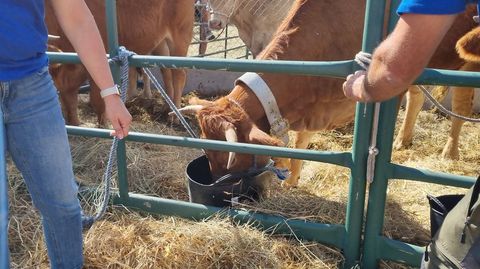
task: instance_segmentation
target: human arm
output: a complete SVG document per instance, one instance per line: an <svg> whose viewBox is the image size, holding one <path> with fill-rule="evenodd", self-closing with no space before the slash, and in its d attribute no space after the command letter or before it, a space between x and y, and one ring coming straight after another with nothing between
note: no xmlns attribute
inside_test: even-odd
<svg viewBox="0 0 480 269"><path fill-rule="evenodd" d="M78 54L82 62L99 88L103 90L112 87L114 83L106 56L105 49L99 32L93 17L84 0L50 0L59 23L66 35ZM128 135L129 128L132 118L118 95L109 95L104 98L106 109L105 113L115 130L113 134L121 139Z"/></svg>
<svg viewBox="0 0 480 269"><path fill-rule="evenodd" d="M343 85L343 89L346 96L356 101L367 102L383 101L398 95L408 87L421 73L427 64L441 41L455 19L456 15L434 15L404 14L400 18L394 30L375 50L372 59L368 72L364 71L358 71L354 74L348 76L346 81Z"/></svg>

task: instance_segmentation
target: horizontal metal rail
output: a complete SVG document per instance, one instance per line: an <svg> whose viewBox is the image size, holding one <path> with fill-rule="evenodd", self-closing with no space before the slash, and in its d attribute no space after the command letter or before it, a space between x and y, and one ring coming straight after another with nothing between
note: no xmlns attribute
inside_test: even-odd
<svg viewBox="0 0 480 269"><path fill-rule="evenodd" d="M118 195L114 196L114 204L119 204L151 213L183 217L195 220L199 220L207 218L213 215L227 215L233 218L235 222L252 224L266 231L278 234L291 235L293 234L300 239L307 240L311 240L335 246L342 249L343 240L345 236L345 226L338 224L323 224L302 220L288 219L283 217L234 209L228 209L181 201L148 196L134 193L129 193L127 199L121 199Z"/></svg>
<svg viewBox="0 0 480 269"><path fill-rule="evenodd" d="M201 43L209 43L209 44L221 41L226 41L234 39L239 38L239 36L228 36L230 37L225 37L217 38L213 41L207 41L203 42L197 41L191 43L191 45L197 45ZM246 47L246 45L243 45L243 47Z"/></svg>
<svg viewBox="0 0 480 269"><path fill-rule="evenodd" d="M150 56L135 55L130 57L130 65L137 67L157 67L180 68L218 70L246 72L249 71L255 72L286 73L298 75L326 76L340 78L344 78L353 72L355 63L353 60L337 61L281 61L259 60L243 60L219 59L188 57ZM438 69L425 69L421 76L414 82L417 84L450 85L473 87L480 85L480 72L462 71L457 71ZM76 53L68 53L48 52L50 61L56 63L81 63Z"/></svg>
<svg viewBox="0 0 480 269"><path fill-rule="evenodd" d="M128 136L123 140L128 141L167 145L202 149L206 149L224 151L232 151L242 153L247 153L259 155L264 155L300 159L324 162L345 167L352 167L351 152L335 152L297 149L253 144L239 143L233 143L224 141L203 139L175 136L130 132ZM111 138L109 130L93 128L78 127L72 126L67 126L68 134L88 137Z"/></svg>
<svg viewBox="0 0 480 269"><path fill-rule="evenodd" d="M222 50L221 50L214 52L200 55L197 57L202 57L215 55L225 53L230 51L234 51L239 49L246 48L246 46L245 45L242 45L238 46Z"/></svg>

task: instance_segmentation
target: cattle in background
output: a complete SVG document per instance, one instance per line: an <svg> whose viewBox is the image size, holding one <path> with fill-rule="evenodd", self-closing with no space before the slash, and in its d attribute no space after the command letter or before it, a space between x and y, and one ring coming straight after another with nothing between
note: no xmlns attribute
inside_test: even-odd
<svg viewBox="0 0 480 269"><path fill-rule="evenodd" d="M464 14L460 14L449 33L445 39L450 39L444 43L453 44L454 39L459 41L456 44L456 49L460 55L461 60L457 57L452 57L454 46L441 46L436 52L431 63L430 67L446 69L456 69L464 71L480 71L480 47L477 46L480 39L480 28L476 27L478 24L473 21L472 17L476 14L476 10L475 6L469 6ZM415 86L411 86L407 93L407 101L405 118L399 131L394 143L394 148L397 150L412 144L413 136L413 131L416 119L420 111L425 100L423 93ZM470 87L452 87L452 111L458 115L467 116L471 115L472 111L474 94L474 88ZM448 159L459 159L459 138L461 129L464 121L452 116L452 124L448 139L442 151L442 157ZM436 87L437 95L446 95L447 87ZM459 40L457 35L452 35L451 32L464 33L473 28Z"/></svg>
<svg viewBox="0 0 480 269"><path fill-rule="evenodd" d="M210 29L219 30L225 28L228 23L234 24L238 30L239 36L255 57L265 48L272 39L273 35L282 21L285 17L293 4L294 0L277 0L273 1L265 0L209 0L209 4L211 11L211 16L209 22Z"/></svg>
<svg viewBox="0 0 480 269"><path fill-rule="evenodd" d="M275 35L273 40L257 58L264 60L282 60L327 61L352 59L361 48L365 5L365 1L333 1L297 0ZM319 130L330 130L344 125L352 121L355 111L355 103L344 96L342 89L343 79L266 73L261 73L261 77L271 90L275 98L282 116L289 122L290 130L298 132L293 145L297 148L306 148L313 134ZM258 98L246 84L238 83L229 94L213 102L196 100L197 104L184 108L184 112L195 112L201 129L201 136L208 139L225 140L229 137L233 141L278 146L284 143L269 135L270 125L264 110ZM431 67L457 68L463 64L454 49L455 43L462 35L476 26L470 18L459 17L440 46L431 62ZM227 173L243 171L253 166L254 159L258 167L266 165L268 157L259 156L255 160L250 154L233 154L226 152L206 150L213 177L221 176ZM291 176L283 185L296 187L299 178L302 160L291 160Z"/></svg>
<svg viewBox="0 0 480 269"><path fill-rule="evenodd" d="M194 13L194 6L192 0L177 0L173 1L163 0L136 0L134 1L117 1L117 15L119 44L138 54L151 54L173 56L186 56L193 35ZM79 125L80 123L77 113L78 102L77 97L78 90L82 83L88 79L88 74L82 65L63 64L52 74L56 85L59 90L67 124ZM179 106L186 79L185 71L180 69L162 69L162 73L168 94L177 106ZM105 45L107 47L107 38L104 0L85 0L94 17ZM91 83L90 102L98 117L98 122L102 125L106 124L106 119L104 115L105 108L97 86ZM56 20L50 3L46 0L46 23L50 34L65 36ZM65 52L74 52L73 48L66 38L51 41L52 45ZM132 68L130 72L134 75L136 71ZM132 82L132 87L136 88Z"/></svg>

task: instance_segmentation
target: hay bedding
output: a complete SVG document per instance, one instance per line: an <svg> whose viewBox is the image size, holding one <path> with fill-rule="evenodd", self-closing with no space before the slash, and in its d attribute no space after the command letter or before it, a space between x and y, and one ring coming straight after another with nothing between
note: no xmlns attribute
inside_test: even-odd
<svg viewBox="0 0 480 269"><path fill-rule="evenodd" d="M297 241L294 236L289 239L256 230L252 225L235 225L228 220L217 218L196 222L170 217L148 216L122 208L116 207L84 234L85 268L336 268L342 260L339 251L317 243ZM328 223L344 223L348 186L348 169L321 163L305 162L300 185L297 189L287 191L274 184L269 198L260 203L242 205L249 210L277 214L291 218L312 220ZM183 169L190 160L201 154L200 150L158 145L148 145L137 143L128 143L127 156L130 191L179 200L188 200ZM413 147L404 150L394 151L393 160L398 163L467 175L476 175L480 161L480 126L468 123L464 126L460 161L438 161L450 124L448 120L428 112L421 112ZM440 185L403 181L393 181L389 186L385 234L392 238L416 244L426 244L428 239L428 205L425 197L426 193L438 194L464 191L456 188L446 188ZM9 234L12 268L49 268L40 223L18 171L9 162L10 206L11 211ZM82 184L97 184L105 167L110 141L92 138L70 137L77 180ZM138 99L128 105L134 117L133 131L188 136L182 127L166 123L165 116L166 110L161 102ZM350 150L352 141L351 126L332 132L324 132L317 134L309 148L323 150ZM81 102L80 108L85 126L94 126L95 117L85 102ZM394 263L383 263L381 268L408 268Z"/></svg>

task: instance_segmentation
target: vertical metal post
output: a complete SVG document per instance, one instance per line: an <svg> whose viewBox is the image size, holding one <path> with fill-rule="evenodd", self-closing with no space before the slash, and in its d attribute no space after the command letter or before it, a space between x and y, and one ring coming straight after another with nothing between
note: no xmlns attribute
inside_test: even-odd
<svg viewBox="0 0 480 269"><path fill-rule="evenodd" d="M228 23L225 28L225 32L224 47L224 57L226 60L227 56L228 40L228 29L229 31Z"/></svg>
<svg viewBox="0 0 480 269"><path fill-rule="evenodd" d="M8 187L6 169L5 148L5 132L3 118L3 113L0 108L0 268L9 268L9 260L8 237L8 209L9 211L8 202Z"/></svg>
<svg viewBox="0 0 480 269"><path fill-rule="evenodd" d="M369 193L365 231L365 237L363 263L362 268L376 268L382 252L380 245L384 221L384 216L385 210L388 181L392 174L392 170L390 165L394 132L398 98L382 103L380 111L380 118L379 131L377 138L379 153L377 156L375 174L373 183L369 186Z"/></svg>
<svg viewBox="0 0 480 269"><path fill-rule="evenodd" d="M114 57L118 55L118 46L119 48L118 36L116 0L106 0L106 16L107 22L108 44L108 48L110 57ZM118 141L117 152L118 181L119 191L121 200L128 198L128 182L126 168L126 153L125 140ZM122 83L120 76L120 70L118 64L113 64L111 68L115 83L120 84Z"/></svg>
<svg viewBox="0 0 480 269"><path fill-rule="evenodd" d="M350 268L356 264L360 260L361 239L366 191L366 178L368 151L373 119L373 104L364 104L358 103L356 109L353 150L353 165L351 172L349 191L349 197L346 216L346 235L344 244L345 262L344 268ZM362 51L371 53L382 38L382 29L384 14L385 2L381 0L367 1L362 46Z"/></svg>
<svg viewBox="0 0 480 269"><path fill-rule="evenodd" d="M344 245L345 261L344 268L350 268L357 264L360 260L361 238L363 223L363 219L366 191L366 178L368 151L373 119L373 104L364 104L358 103L356 109L353 150L352 158L353 162L353 166L351 170L349 197L347 208L346 227L346 235ZM365 16L365 24L362 45L362 51L371 53L382 37L382 29L385 5L385 1L380 0L367 1Z"/></svg>
<svg viewBox="0 0 480 269"><path fill-rule="evenodd" d="M397 108L398 98L394 98L386 102L383 102L380 107L380 112L377 139L377 146L379 153L376 158L376 164L373 182L369 187L368 203L367 208L367 217L365 223L365 238L363 250L362 268L377 268L382 251L380 243L383 229L388 182L392 174L392 170L390 164L392 152L393 137L395 128L395 120L397 116ZM395 0L391 3L388 27L390 32L398 19L395 13L394 13L400 1ZM382 14L386 7L371 4L369 11L372 12L376 9L381 9ZM377 14L380 19L384 17ZM370 12L368 17L373 17ZM374 0L378 2L383 0ZM369 29L371 28L369 23Z"/></svg>
<svg viewBox="0 0 480 269"><path fill-rule="evenodd" d="M345 221L346 235L343 243L345 262L343 268L352 268L360 261L361 236L363 225L363 221L366 187L366 170L368 150L368 144L365 142L368 141L372 123L371 119L372 111L372 106L358 103L356 110L354 133L354 138L352 150L352 154L353 166L351 170L349 185L349 194L346 213L346 223Z"/></svg>

